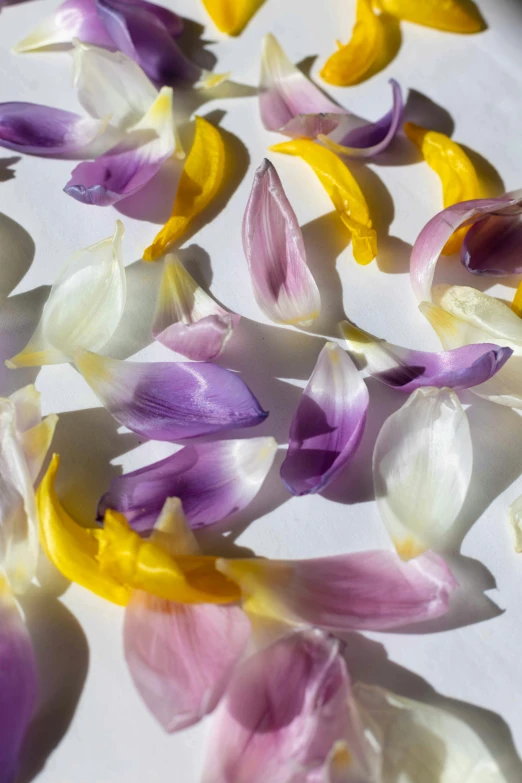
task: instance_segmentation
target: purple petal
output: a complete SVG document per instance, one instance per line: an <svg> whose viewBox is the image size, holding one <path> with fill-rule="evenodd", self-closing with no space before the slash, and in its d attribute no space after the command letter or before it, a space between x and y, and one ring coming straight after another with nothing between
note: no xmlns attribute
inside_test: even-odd
<svg viewBox="0 0 522 783"><path fill-rule="evenodd" d="M232 313L226 313L222 315L210 315L192 324L177 323L173 324L158 334L154 336L156 340L172 350L194 361L208 361L218 358L223 351L226 344L232 335L233 330L240 320L240 316Z"/></svg>
<svg viewBox="0 0 522 783"><path fill-rule="evenodd" d="M118 422L143 437L155 440L174 441L236 428L255 426L263 421L267 416L250 390L237 374L210 363L138 363L116 360L85 351L78 351L75 364L103 404Z"/></svg>
<svg viewBox="0 0 522 783"><path fill-rule="evenodd" d="M475 274L501 277L516 274L522 274L522 216L490 216L475 223L466 234L461 251L461 261L468 270Z"/></svg>
<svg viewBox="0 0 522 783"><path fill-rule="evenodd" d="M113 47L113 42L99 16L96 5L95 0L66 0L56 11L52 16L46 19L39 25L22 41L14 49L18 52L27 52L34 51L71 44L74 39L104 47Z"/></svg>
<svg viewBox="0 0 522 783"><path fill-rule="evenodd" d="M361 440L365 425L369 398L366 386L348 355L334 343L327 343L320 354L310 379L304 391L290 428L288 453L281 467L281 478L294 495L302 495L322 491L337 476L353 456Z"/></svg>

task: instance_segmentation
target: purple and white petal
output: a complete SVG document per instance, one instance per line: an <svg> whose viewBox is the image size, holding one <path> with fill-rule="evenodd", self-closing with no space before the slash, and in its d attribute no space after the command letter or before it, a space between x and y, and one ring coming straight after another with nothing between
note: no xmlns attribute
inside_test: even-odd
<svg viewBox="0 0 522 783"><path fill-rule="evenodd" d="M295 496L323 491L332 482L354 455L363 435L369 401L368 389L349 356L336 343L327 343L322 350L310 379L303 393L290 428L288 453L281 467L281 476L286 486Z"/></svg>
<svg viewBox="0 0 522 783"><path fill-rule="evenodd" d="M522 274L522 215L510 216L499 216L493 215L480 220L473 225L466 234L461 250L461 261L468 270L474 274L499 277Z"/></svg>
<svg viewBox="0 0 522 783"><path fill-rule="evenodd" d="M84 42L101 46L114 46L113 41L98 13L95 0L66 0L51 17L47 18L35 28L14 48L17 53L37 51L69 44L76 38Z"/></svg>

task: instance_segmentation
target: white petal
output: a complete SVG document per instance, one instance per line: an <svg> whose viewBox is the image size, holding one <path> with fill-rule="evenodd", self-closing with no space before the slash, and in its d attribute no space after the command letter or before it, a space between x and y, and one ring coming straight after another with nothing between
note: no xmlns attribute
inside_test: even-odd
<svg viewBox="0 0 522 783"><path fill-rule="evenodd" d="M517 552L522 552L522 496L519 496L510 506L508 514L509 523L511 527L513 536L514 547Z"/></svg>
<svg viewBox="0 0 522 783"><path fill-rule="evenodd" d="M151 533L150 540L165 551L174 556L178 555L193 555L200 554L200 548L184 514L181 501L177 498L167 498L160 514Z"/></svg>
<svg viewBox="0 0 522 783"><path fill-rule="evenodd" d="M14 392L9 398L15 406L16 418L16 428L20 434L38 425L41 421L41 396L34 385L30 384Z"/></svg>

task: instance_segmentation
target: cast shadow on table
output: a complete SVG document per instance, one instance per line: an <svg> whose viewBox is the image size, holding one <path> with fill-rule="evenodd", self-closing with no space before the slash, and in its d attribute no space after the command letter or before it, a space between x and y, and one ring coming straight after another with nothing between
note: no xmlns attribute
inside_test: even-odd
<svg viewBox="0 0 522 783"><path fill-rule="evenodd" d="M204 26L191 19L183 17L183 30L180 36L176 40L176 42L185 54L188 57L201 68L209 71L213 70L217 62L217 58L213 52L206 48L210 44L215 42L204 38L206 31Z"/></svg>
<svg viewBox="0 0 522 783"><path fill-rule="evenodd" d="M0 159L0 183L8 181L16 177L16 171L9 167L13 166L21 160L21 156L12 156L12 157Z"/></svg>

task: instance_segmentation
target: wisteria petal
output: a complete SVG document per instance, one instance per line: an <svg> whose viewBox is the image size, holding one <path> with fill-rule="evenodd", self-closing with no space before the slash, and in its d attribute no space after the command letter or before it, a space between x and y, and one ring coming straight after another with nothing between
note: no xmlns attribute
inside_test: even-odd
<svg viewBox="0 0 522 783"><path fill-rule="evenodd" d="M406 349L392 344L383 339L377 338L348 321L342 321L339 326L347 345L348 351L360 369L364 369L375 378L385 384L404 393L409 393L420 387L431 386L441 388L466 389L485 382L501 369L513 353L512 349L488 343L473 344L447 351L435 353Z"/></svg>
<svg viewBox="0 0 522 783"><path fill-rule="evenodd" d="M72 354L79 348L97 351L106 344L119 324L126 301L126 280L122 254L123 224L117 220L114 235L74 254L59 275L45 304L40 322L26 347L18 354L5 363L10 367L37 366L71 361Z"/></svg>
<svg viewBox="0 0 522 783"><path fill-rule="evenodd" d="M281 467L281 476L286 486L294 495L303 495L322 491L336 478L349 462L357 450L364 431L369 401L368 389L350 358L337 344L329 342L325 345L320 354L309 381L304 390L290 428L288 452Z"/></svg>
<svg viewBox="0 0 522 783"><path fill-rule="evenodd" d="M444 31L465 34L477 33L486 29L486 25L475 3L471 0L447 0L443 4L437 0L378 0L383 11L404 20Z"/></svg>
<svg viewBox="0 0 522 783"><path fill-rule="evenodd" d="M522 218L518 216L496 216L492 215L476 222L467 232L461 250L461 260L465 267L474 274L502 277L517 274L522 274Z"/></svg>
<svg viewBox="0 0 522 783"><path fill-rule="evenodd" d="M276 323L307 325L318 317L320 310L320 296L318 288L306 262L306 253L302 233L295 214L285 193L274 165L266 158L256 172L252 188L243 219L242 233L244 254L247 260L256 301L265 314Z"/></svg>
<svg viewBox="0 0 522 783"><path fill-rule="evenodd" d="M221 134L211 123L200 117L196 117L194 142L185 163L176 194L172 214L166 224L156 236L152 244L144 250L143 261L154 261L163 255L167 249L183 235L190 222L208 206L220 189L225 175L225 146Z"/></svg>
<svg viewBox="0 0 522 783"><path fill-rule="evenodd" d="M137 363L117 360L85 351L80 351L75 354L74 363L103 404L119 423L145 438L172 441L237 428L254 426L261 423L267 416L250 390L237 374L210 363Z"/></svg>
<svg viewBox="0 0 522 783"><path fill-rule="evenodd" d="M76 38L82 41L101 46L112 46L113 42L98 14L95 0L67 0L61 4L53 15L47 18L33 29L30 34L17 44L13 51L20 53L39 51L69 44Z"/></svg>
<svg viewBox="0 0 522 783"><path fill-rule="evenodd" d="M253 559L218 560L216 567L239 584L244 597L244 606L249 614L280 618L299 624L305 623L334 631L361 630L382 630L434 618L447 613L450 595L458 585L443 559L433 553L428 553L404 563L395 552L382 550L363 552L306 560L288 561Z"/></svg>
<svg viewBox="0 0 522 783"><path fill-rule="evenodd" d="M467 417L455 392L448 388L440 389L427 387L416 390L401 409L390 416L385 422L376 441L373 460L373 470L376 500L381 516L399 555L405 560L416 556L437 544L441 537L451 528L463 505L471 480L473 458L471 437Z"/></svg>
<svg viewBox="0 0 522 783"><path fill-rule="evenodd" d="M305 138L277 144L269 148L273 151L298 156L310 165L331 199L341 219L352 235L353 252L356 262L363 265L371 262L377 254L377 239L372 224L367 203L359 186L347 167L333 151Z"/></svg>
<svg viewBox="0 0 522 783"><path fill-rule="evenodd" d="M320 72L320 76L331 85L346 86L356 84L368 73L379 57L383 44L383 30L380 18L374 11L372 5L372 0L357 0L356 15L356 21L352 31L352 37L348 44L344 45L337 42L338 50L330 56Z"/></svg>
<svg viewBox="0 0 522 783"><path fill-rule="evenodd" d="M465 225L470 225L489 214L510 215L522 214L522 191L515 191L498 198L480 199L459 203L444 209L428 222L419 235L412 250L410 268L410 278L414 293L419 301L431 301L431 289L436 265L440 255L455 231Z"/></svg>
<svg viewBox="0 0 522 783"><path fill-rule="evenodd" d="M37 690L37 674L36 661L30 637L17 605L5 581L0 577L0 738L0 780L10 783L15 780L18 769L19 753L36 704Z"/></svg>
<svg viewBox="0 0 522 783"><path fill-rule="evenodd" d="M216 26L220 31L232 36L238 35L244 28L262 4L264 0L203 0L203 3L209 15Z"/></svg>
<svg viewBox="0 0 522 783"><path fill-rule="evenodd" d="M98 517L102 518L109 507L124 514L133 528L140 532L150 531L166 497L178 497L182 502L184 511L192 528L198 528L218 522L243 509L252 501L262 485L272 465L277 449L277 442L271 436L239 440L217 441L186 446L171 456L151 465L113 479L108 492L101 498L98 508Z"/></svg>

